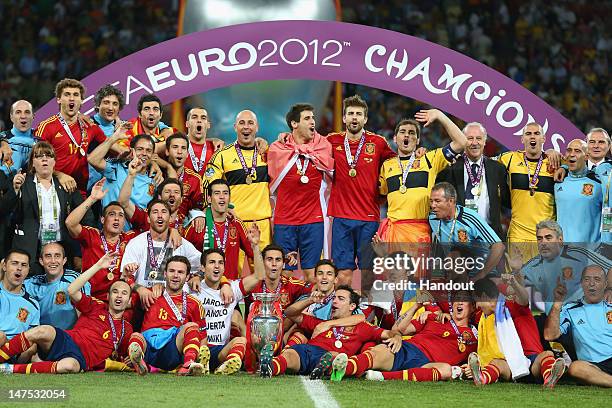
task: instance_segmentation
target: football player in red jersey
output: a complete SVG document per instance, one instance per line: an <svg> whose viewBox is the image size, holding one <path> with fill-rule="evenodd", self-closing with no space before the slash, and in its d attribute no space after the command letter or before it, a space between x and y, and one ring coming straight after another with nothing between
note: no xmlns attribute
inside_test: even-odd
<svg viewBox="0 0 612 408"><path fill-rule="evenodd" d="M372 341L379 342L384 341L389 344L383 345L394 351L399 350L401 343L401 337L398 332L379 328L364 321L364 315L353 315L359 303L359 295L349 286L342 285L337 288L332 307L332 320L324 321L302 313L298 310L291 311L287 316L301 328L312 333L312 338L305 344L299 344L283 350L280 356L272 358L273 347L269 343L262 348L260 373L263 378L283 374L288 370L304 375L310 374L310 379L319 379L330 370L334 356L344 353L344 357L356 354L365 343ZM310 304L322 301L324 297L316 290L311 294L310 302L306 302L305 307Z"/></svg>
<svg viewBox="0 0 612 408"><path fill-rule="evenodd" d="M185 284L191 265L187 258L179 255L168 258L165 271L165 289L158 285L154 288L154 294L156 298L145 314L142 326L142 334L136 333L130 338L129 353L130 359L136 371L141 375L148 373L146 363L165 370L172 370L180 366L177 375L202 375L210 357L210 351L207 346L206 322L204 309L200 301L194 296L190 295L184 290Z"/></svg>
<svg viewBox="0 0 612 408"><path fill-rule="evenodd" d="M88 269L106 253L113 252L118 254L117 262L106 269L102 269L90 279L92 296L104 301L108 302L108 290L113 283L119 280L121 273L119 266L127 243L137 234L133 231L124 232L125 214L123 207L116 201L108 204L103 210L101 219L102 229L81 225L81 221L89 209L106 195L107 190L103 190L105 179L103 178L93 186L90 196L69 214L66 220L66 225L71 236L80 242L83 256L82 264L83 269Z"/></svg>
<svg viewBox="0 0 612 408"><path fill-rule="evenodd" d="M190 109L187 114L186 126L188 133L187 135L189 143L187 153L188 157L185 163L185 167L192 170L199 175L200 179L204 179L204 174L209 161L215 151L223 147L224 143L217 139L212 140L207 138L207 132L210 128L210 122L207 111L204 107L198 106Z"/></svg>
<svg viewBox="0 0 612 408"><path fill-rule="evenodd" d="M112 284L109 290L109 305L97 299L84 295L81 291L86 282L94 276L99 270L108 268L113 262L117 262L117 253L107 253L89 269L83 273L69 285L68 292L71 300L80 315L73 329L67 331L47 325L38 326L14 337L0 349L0 362L4 362L11 356L21 353L36 344L39 356L44 361L27 364L3 365L0 370L9 373L31 374L36 373L73 373L92 370L101 365L109 357L116 359L126 355L128 340L132 334L132 325L122 317L129 304L131 291L129 285L123 281L118 281Z"/></svg>

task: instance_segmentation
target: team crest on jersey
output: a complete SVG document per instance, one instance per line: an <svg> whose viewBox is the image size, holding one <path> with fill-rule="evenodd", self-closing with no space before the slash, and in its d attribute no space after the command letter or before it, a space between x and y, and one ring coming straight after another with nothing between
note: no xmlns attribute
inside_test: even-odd
<svg viewBox="0 0 612 408"><path fill-rule="evenodd" d="M186 183L183 183L183 195L186 196L189 194L191 187L191 185Z"/></svg>
<svg viewBox="0 0 612 408"><path fill-rule="evenodd" d="M17 319L23 323L25 323L29 315L29 311L28 310L24 308L20 308L17 315Z"/></svg>
<svg viewBox="0 0 612 408"><path fill-rule="evenodd" d="M148 194L149 196L153 196L155 191L155 185L152 183L148 185Z"/></svg>
<svg viewBox="0 0 612 408"><path fill-rule="evenodd" d="M582 190L582 195L588 196L592 196L593 192L593 188L594 188L593 184L584 184Z"/></svg>
<svg viewBox="0 0 612 408"><path fill-rule="evenodd" d="M571 280L573 277L573 268L569 267L564 267L562 270L562 274L564 279L567 280Z"/></svg>
<svg viewBox="0 0 612 408"><path fill-rule="evenodd" d="M449 331L445 331L442 335L443 337L447 337L451 334L450 333Z"/></svg>
<svg viewBox="0 0 612 408"><path fill-rule="evenodd" d="M612 324L612 311L608 311L606 315L607 316L607 320L608 324Z"/></svg>
<svg viewBox="0 0 612 408"><path fill-rule="evenodd" d="M55 295L55 299L54 303L57 305L62 305L66 304L66 293L63 291L57 291Z"/></svg>
<svg viewBox="0 0 612 408"><path fill-rule="evenodd" d="M234 226L230 226L229 229L229 236L231 239L235 239L237 235L237 232L235 227Z"/></svg>
<svg viewBox="0 0 612 408"><path fill-rule="evenodd" d="M466 341L466 342L471 340L471 335L469 331L464 331L461 336L464 341Z"/></svg>
<svg viewBox="0 0 612 408"><path fill-rule="evenodd" d="M464 229L459 229L457 232L457 236L459 241L464 243L467 242L468 242L468 235L466 230Z"/></svg>
<svg viewBox="0 0 612 408"><path fill-rule="evenodd" d="M414 169L418 169L420 166L420 159L416 159L413 164L412 167Z"/></svg>
<svg viewBox="0 0 612 408"><path fill-rule="evenodd" d="M213 168L208 168L205 172L205 177L208 178L212 178L214 176L215 172Z"/></svg>
<svg viewBox="0 0 612 408"><path fill-rule="evenodd" d="M280 302L283 308L283 309L287 306L289 305L289 294L286 292L282 292L280 295Z"/></svg>
<svg viewBox="0 0 612 408"><path fill-rule="evenodd" d="M375 153L375 144L370 142L365 144L365 153L369 155L374 155Z"/></svg>

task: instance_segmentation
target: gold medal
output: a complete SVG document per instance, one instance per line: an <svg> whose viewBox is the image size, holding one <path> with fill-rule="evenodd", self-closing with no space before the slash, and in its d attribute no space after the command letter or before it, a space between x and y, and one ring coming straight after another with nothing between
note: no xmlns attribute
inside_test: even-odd
<svg viewBox="0 0 612 408"><path fill-rule="evenodd" d="M112 272L108 272L106 276L109 281L112 281L114 278L114 274Z"/></svg>
<svg viewBox="0 0 612 408"><path fill-rule="evenodd" d="M86 155L85 150L81 147L80 146L79 151L82 156L85 156Z"/></svg>
<svg viewBox="0 0 612 408"><path fill-rule="evenodd" d="M405 185L401 185L399 189L399 190L401 194L405 194L407 191L407 187Z"/></svg>
<svg viewBox="0 0 612 408"><path fill-rule="evenodd" d="M151 270L148 276L149 280L156 280L157 276L158 276L158 272L156 270L152 270L152 272Z"/></svg>
<svg viewBox="0 0 612 408"><path fill-rule="evenodd" d="M340 340L336 340L334 344L335 347L339 349L341 349L343 345L341 341Z"/></svg>
<svg viewBox="0 0 612 408"><path fill-rule="evenodd" d="M461 353L464 353L466 351L466 347L465 343L464 343L460 341L458 343L458 348Z"/></svg>
<svg viewBox="0 0 612 408"><path fill-rule="evenodd" d="M351 168L348 173L350 177L356 177L357 173L356 169L352 168Z"/></svg>
<svg viewBox="0 0 612 408"><path fill-rule="evenodd" d="M247 175L246 179L245 180L245 181L247 185L251 185L253 181L253 180L251 176Z"/></svg>
<svg viewBox="0 0 612 408"><path fill-rule="evenodd" d="M303 184L307 184L309 181L309 177L305 175L302 175L300 178L300 182Z"/></svg>

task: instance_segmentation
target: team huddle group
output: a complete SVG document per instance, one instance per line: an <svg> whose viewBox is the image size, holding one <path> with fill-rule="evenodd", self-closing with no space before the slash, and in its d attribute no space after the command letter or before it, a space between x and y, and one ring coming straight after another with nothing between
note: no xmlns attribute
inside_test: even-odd
<svg viewBox="0 0 612 408"><path fill-rule="evenodd" d="M0 223L0 372L26 374L95 371L175 372L179 375L232 374L242 369L268 377L291 372L339 381L345 376L433 382L467 377L479 386L501 380L538 381L551 389L566 372L581 382L612 387L612 263L606 257L612 224L609 197L612 163L605 159L611 148L608 133L600 127L589 132L586 140L571 140L564 157L552 150L542 152L545 136L539 123L526 124L522 137L524 150L504 153L496 160L483 156L487 130L475 121L460 129L438 109L420 110L413 119L399 120L394 133L395 153L383 137L364 129L369 107L357 94L343 101L345 131L322 136L315 129L314 108L308 104L293 104L286 116L288 131L271 144L259 137L256 113L246 109L236 114L236 141L230 144L206 137L211 125L206 108L193 106L186 115L186 135L162 123L161 99L149 93L138 99L138 117L124 122L118 116L125 103L121 91L108 84L95 93L96 114L89 118L79 112L86 91L81 82L63 78L54 90L60 112L33 127L32 105L23 99L11 105L12 128L1 134L0 210L4 216ZM352 288L355 270L371 271L370 243L392 249L396 243L449 244L454 251L478 243L487 261L462 278L474 281L474 290L443 293L395 290L387 304L374 302ZM282 320L278 336L254 341L253 320L265 308L257 293L276 294L271 312ZM438 122L452 140L447 146L428 151L419 147L421 127ZM531 314L532 290L547 300L542 315ZM516 250L504 259L506 246L531 242L538 251ZM503 211L512 212L506 239L501 222ZM593 249L567 245L563 242L591 243ZM386 201L387 214L381 222L380 208Z"/></svg>

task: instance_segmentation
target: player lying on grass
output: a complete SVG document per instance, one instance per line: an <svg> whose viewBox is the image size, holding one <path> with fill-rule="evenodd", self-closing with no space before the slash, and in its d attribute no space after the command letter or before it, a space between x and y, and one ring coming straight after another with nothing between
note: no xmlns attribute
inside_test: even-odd
<svg viewBox="0 0 612 408"><path fill-rule="evenodd" d="M164 272L165 280L165 289L158 285L153 286L153 296L155 300L145 313L142 328L142 334L134 332L129 341L129 358L138 374L143 375L148 372L147 364L169 372L180 366L177 375L199 375L203 373L210 357L210 352L207 346L206 325L202 303L194 296L189 294L184 290L185 284L191 265L189 259L180 255L175 255L167 259Z"/></svg>
<svg viewBox="0 0 612 408"><path fill-rule="evenodd" d="M260 371L262 377L269 377L283 374L288 370L303 375L310 375L312 379L319 379L330 372L333 358L340 353L345 356L357 354L365 343L373 341L388 343L381 347L388 348L394 352L398 351L401 341L401 337L397 331L384 330L364 321L364 315L353 315L359 303L360 297L353 289L345 285L341 285L336 290L332 306L332 320L324 321L310 315L302 314L303 310L314 303L323 301L324 297L316 290L312 292L309 298L297 302L285 311L287 316L306 332L312 332L312 338L305 344L299 344L283 350L280 356L272 358L273 350L273 344L268 344L262 349Z"/></svg>
<svg viewBox="0 0 612 408"><path fill-rule="evenodd" d="M417 319L413 319L414 313L424 305L418 301L403 315L398 320L392 329L414 337L403 341L398 352L384 345L378 345L360 354L347 359L346 356L338 355L333 364L336 377L341 379L344 375L359 377L369 370L365 378L372 380L383 380L400 379L414 381L432 381L447 380L458 377L462 372L458 365L467 359L469 353L476 350L476 328L469 325L474 306L468 294L457 293L450 306L451 320L439 322L435 313L425 312Z"/></svg>
<svg viewBox="0 0 612 408"><path fill-rule="evenodd" d="M496 382L501 378L506 381L521 379L522 381L543 382L544 387L552 389L565 372L565 363L562 357L555 359L552 351L544 351L540 340L536 322L529 306L529 294L523 285L521 276L512 275L507 279L515 300L508 300L501 296L497 285L490 279L482 279L475 282L474 289L477 308L482 311L478 326L478 353L474 352L470 354L465 372L468 378L472 378L475 384L480 386Z"/></svg>
<svg viewBox="0 0 612 408"><path fill-rule="evenodd" d="M131 292L129 285L123 281L114 281L109 290L109 301L108 306L103 302L82 293L82 289L87 281L102 269L108 268L117 258L117 253L108 253L90 268L75 279L67 288L72 304L81 313L72 330L65 331L47 324L33 328L14 337L0 349L0 363L7 361L11 356L19 354L35 344L41 361L28 364L0 365L0 372L29 374L38 373L74 373L93 370L103 365L105 359L111 357L115 359L126 355L127 341L132 333L132 325L122 317L129 304Z"/></svg>

